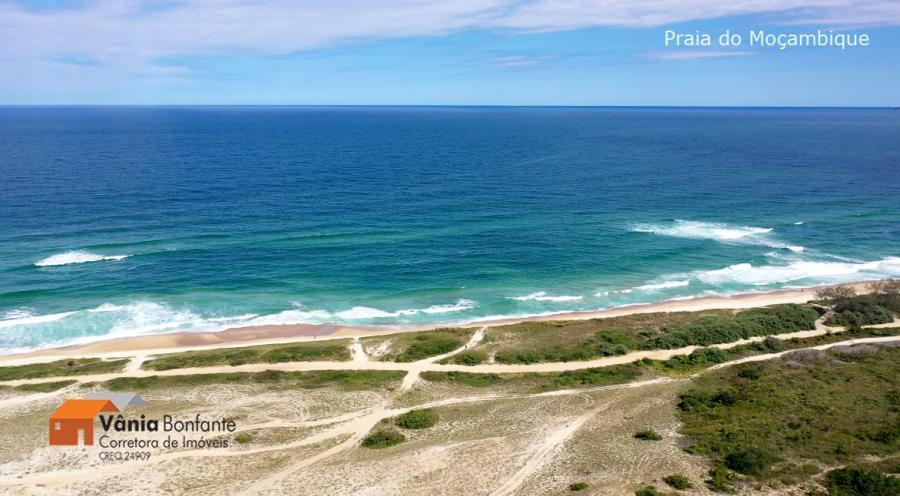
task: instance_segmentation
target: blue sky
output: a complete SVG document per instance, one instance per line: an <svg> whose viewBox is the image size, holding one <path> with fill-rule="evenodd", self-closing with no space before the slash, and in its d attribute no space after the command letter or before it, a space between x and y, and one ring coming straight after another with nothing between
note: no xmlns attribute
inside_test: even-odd
<svg viewBox="0 0 900 496"><path fill-rule="evenodd" d="M687 105L900 106L900 0L746 0L739 2L705 0L304 0L64 1L60 0L0 1L0 104L438 104L559 105ZM822 29L850 35L866 33L872 39L869 47L803 47L783 49L756 47L664 47L666 29L684 33L705 32L715 36L727 29L744 35L752 29L776 33L807 33Z"/></svg>

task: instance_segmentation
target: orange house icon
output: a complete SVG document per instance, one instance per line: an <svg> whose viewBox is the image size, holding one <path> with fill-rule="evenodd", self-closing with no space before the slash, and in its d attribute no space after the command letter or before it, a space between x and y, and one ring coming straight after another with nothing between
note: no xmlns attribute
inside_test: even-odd
<svg viewBox="0 0 900 496"><path fill-rule="evenodd" d="M70 399L63 402L50 418L49 425L49 445L58 445L87 446L93 444L93 429L95 417L102 412L114 413L120 411L110 399Z"/></svg>

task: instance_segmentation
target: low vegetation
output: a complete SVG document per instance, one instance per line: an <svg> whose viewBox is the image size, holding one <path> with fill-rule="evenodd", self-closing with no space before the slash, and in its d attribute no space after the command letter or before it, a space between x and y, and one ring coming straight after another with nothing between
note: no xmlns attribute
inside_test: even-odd
<svg viewBox="0 0 900 496"><path fill-rule="evenodd" d="M658 441L662 440L662 436L654 430L644 430L636 433L632 436L636 439L643 440Z"/></svg>
<svg viewBox="0 0 900 496"><path fill-rule="evenodd" d="M232 373L137 377L122 377L103 382L99 386L112 391L142 391L154 389L220 384L266 384L274 387L311 389L332 386L346 391L390 388L395 387L406 373L402 371L386 371L370 370L348 371L324 371L290 372L269 370L255 373L236 372Z"/></svg>
<svg viewBox="0 0 900 496"><path fill-rule="evenodd" d="M654 313L577 321L526 322L486 329L485 340L473 349L450 358L447 362L468 365L484 363L492 354L495 362L509 364L528 364L544 362L584 361L598 358L625 354L631 351L650 349L669 349L695 345L700 346L731 342L752 337L787 333L813 329L820 314L816 309L805 305L786 304L747 310L735 313L725 310L697 312Z"/></svg>
<svg viewBox="0 0 900 496"><path fill-rule="evenodd" d="M714 315L702 317L691 323L686 325L669 328L665 334L653 340L654 347L666 349L695 345L706 346L713 344L726 343L757 336L787 333L814 329L816 321L820 315L815 309L802 305L789 304L745 310L732 317Z"/></svg>
<svg viewBox="0 0 900 496"><path fill-rule="evenodd" d="M27 384L20 385L13 388L17 391L35 393L40 393L53 392L72 385L78 381L72 380L65 380L63 381L45 382L41 383Z"/></svg>
<svg viewBox="0 0 900 496"><path fill-rule="evenodd" d="M470 329L448 328L417 332L392 334L384 337L380 336L365 338L361 341L365 348L377 348L379 344L390 341L390 345L387 352L377 358L383 361L411 362L450 352L463 346L468 340L474 331Z"/></svg>
<svg viewBox="0 0 900 496"><path fill-rule="evenodd" d="M675 489L682 490L688 489L692 487L692 483L690 481L686 476L679 474L674 474L666 476L662 479L666 484Z"/></svg>
<svg viewBox="0 0 900 496"><path fill-rule="evenodd" d="M129 360L125 359L104 361L98 358L85 358L83 359L71 359L17 366L0 367L0 381L27 379L81 375L121 372Z"/></svg>
<svg viewBox="0 0 900 496"><path fill-rule="evenodd" d="M420 410L412 410L397 417L394 423L399 427L406 429L423 429L432 427L438 422L439 416L436 412L430 409L424 409Z"/></svg>
<svg viewBox="0 0 900 496"><path fill-rule="evenodd" d="M142 364L143 369L160 371L183 368L228 365L234 366L251 363L277 363L299 361L345 361L350 359L349 340L326 340L326 341L292 344L283 344L182 352L163 355L147 361Z"/></svg>
<svg viewBox="0 0 900 496"><path fill-rule="evenodd" d="M654 486L646 486L635 491L635 496L663 496L663 494L658 491Z"/></svg>
<svg viewBox="0 0 900 496"><path fill-rule="evenodd" d="M234 438L237 443L242 444L246 444L252 441L252 437L250 434L246 433L239 433Z"/></svg>
<svg viewBox="0 0 900 496"><path fill-rule="evenodd" d="M858 295L852 286L835 286L821 289L816 295L821 302L832 306L834 313L827 322L829 325L855 327L893 322L894 313L900 313L900 280L888 280L871 283L867 288L869 292L863 295Z"/></svg>
<svg viewBox="0 0 900 496"><path fill-rule="evenodd" d="M707 483L713 490L728 490L736 481L735 472L762 481L789 484L796 482L797 461L829 466L852 464L871 457L881 457L896 453L900 446L900 349L869 344L859 352L824 352L816 350L799 350L765 362L743 364L711 372L696 379L693 388L680 395L678 406L683 424L681 430L693 443L688 450L711 458L715 466Z"/></svg>
<svg viewBox="0 0 900 496"><path fill-rule="evenodd" d="M629 382L643 374L644 370L637 364L625 364L605 367L567 371L555 373L495 374L479 374L453 371L449 372L427 371L422 373L421 377L426 380L436 382L452 382L473 387L506 386L517 386L536 391L575 387L585 387L618 384Z"/></svg>
<svg viewBox="0 0 900 496"><path fill-rule="evenodd" d="M588 488L589 484L585 482L575 482L577 483L573 483L568 486L569 491L575 492L584 490Z"/></svg>
<svg viewBox="0 0 900 496"><path fill-rule="evenodd" d="M825 482L828 496L895 496L900 495L900 478L884 474L876 470L860 467L846 467L829 471L826 475Z"/></svg>
<svg viewBox="0 0 900 496"><path fill-rule="evenodd" d="M379 429L372 432L362 440L362 446L364 447L374 449L383 449L403 443L406 439L404 435L393 429Z"/></svg>

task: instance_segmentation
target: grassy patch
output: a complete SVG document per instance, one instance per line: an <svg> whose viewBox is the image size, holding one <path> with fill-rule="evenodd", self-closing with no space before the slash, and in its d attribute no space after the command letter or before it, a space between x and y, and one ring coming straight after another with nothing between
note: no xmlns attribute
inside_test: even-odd
<svg viewBox="0 0 900 496"><path fill-rule="evenodd" d="M362 442L363 447L374 449L383 449L403 443L406 439L404 435L397 431L392 429L378 429L369 434Z"/></svg>
<svg viewBox="0 0 900 496"><path fill-rule="evenodd" d="M488 355L482 351L472 350L468 350L457 354L445 360L445 362L466 365L475 365L480 364L486 361L488 357Z"/></svg>
<svg viewBox="0 0 900 496"><path fill-rule="evenodd" d="M197 386L219 384L266 384L278 387L294 387L308 389L332 386L345 390L364 390L385 388L395 386L406 373L402 371L376 371L378 370L286 372L269 370L255 373L243 373L203 374L172 376L122 377L103 382L100 386L113 391L125 391Z"/></svg>
<svg viewBox="0 0 900 496"><path fill-rule="evenodd" d="M654 347L666 349L677 348L694 345L705 346L713 344L726 343L757 336L787 333L813 329L820 313L805 305L787 304L746 310L738 313L732 317L717 315L701 317L690 324L669 328L665 334L653 340Z"/></svg>
<svg viewBox="0 0 900 496"><path fill-rule="evenodd" d="M430 409L424 409L420 410L412 410L397 417L394 423L398 426L407 429L423 429L432 427L438 422L439 416L436 412Z"/></svg>
<svg viewBox="0 0 900 496"><path fill-rule="evenodd" d="M662 440L662 436L654 430L644 430L636 433L632 436L636 439L643 440L658 441Z"/></svg>
<svg viewBox="0 0 900 496"><path fill-rule="evenodd" d="M362 339L362 343L365 348L377 348L379 344L390 341L390 347L387 353L378 358L383 361L411 362L446 353L461 347L466 343L474 331L473 329L451 328L417 332L390 334L392 335L370 337Z"/></svg>
<svg viewBox="0 0 900 496"><path fill-rule="evenodd" d="M507 380L497 374L490 373L486 374L481 374L453 371L449 372L425 371L420 374L420 377L426 380L434 382L453 382L479 388L488 387Z"/></svg>
<svg viewBox="0 0 900 496"><path fill-rule="evenodd" d="M201 367L221 365L240 365L250 363L277 363L299 361L345 361L350 359L349 340L328 340L327 341L293 344L283 344L182 352L163 355L147 361L142 364L143 369L158 371L194 367Z"/></svg>
<svg viewBox="0 0 900 496"><path fill-rule="evenodd" d="M76 383L78 381L72 380L66 380L62 381L46 382L41 383L27 384L20 385L13 388L17 391L23 392L40 393L57 391L58 390Z"/></svg>
<svg viewBox="0 0 900 496"><path fill-rule="evenodd" d="M845 467L838 469L832 470L827 473L825 479L825 485L828 491L828 496L895 496L900 495L900 478L883 474L879 471L862 467Z"/></svg>
<svg viewBox="0 0 900 496"><path fill-rule="evenodd" d="M473 349L486 355L493 353L497 362L523 364L557 361L583 361L599 357L619 355L641 348L651 339L663 334L665 328L689 323L704 315L730 315L729 311L712 310L702 312L651 313L596 319L565 321L534 321L487 328L485 332L485 339Z"/></svg>
<svg viewBox="0 0 900 496"><path fill-rule="evenodd" d="M635 496L663 496L663 494L658 491L654 486L646 486L635 491Z"/></svg>
<svg viewBox="0 0 900 496"><path fill-rule="evenodd" d="M246 444L252 441L252 437L250 434L246 433L240 433L234 437L234 440L240 444Z"/></svg>
<svg viewBox="0 0 900 496"><path fill-rule="evenodd" d="M689 479L685 476L680 474L674 474L663 477L663 480L666 484L675 489L682 490L691 488L692 484Z"/></svg>
<svg viewBox="0 0 900 496"><path fill-rule="evenodd" d="M23 379L94 374L99 374L117 372L121 371L129 361L127 359L104 361L98 358L86 358L84 359L72 359L18 366L0 367L0 380L5 381Z"/></svg>
<svg viewBox="0 0 900 496"><path fill-rule="evenodd" d="M869 456L886 456L897 452L900 441L900 348L884 348L877 352L834 354L811 350L798 351L779 359L721 369L697 378L692 389L681 395L678 407L683 424L680 431L694 441L689 451L709 456L717 464L711 482L729 485L728 469L762 480L788 480L797 467L780 462L787 460L794 462L812 461L825 465L843 465L859 461ZM750 367L756 370L751 373L744 372Z"/></svg>

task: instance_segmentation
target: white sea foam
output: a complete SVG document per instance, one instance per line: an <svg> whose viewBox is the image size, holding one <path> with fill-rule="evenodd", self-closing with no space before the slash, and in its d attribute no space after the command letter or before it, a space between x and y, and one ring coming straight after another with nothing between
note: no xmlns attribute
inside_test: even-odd
<svg viewBox="0 0 900 496"><path fill-rule="evenodd" d="M438 314L458 312L467 310L477 306L477 302L465 299L460 299L454 304L434 305L421 309L406 309L390 312L375 308L362 306L358 306L333 314L340 319L347 320L359 320L389 318L404 316L411 316L422 313L429 314Z"/></svg>
<svg viewBox="0 0 900 496"><path fill-rule="evenodd" d="M667 236L692 239L707 239L729 244L738 244L757 245L790 250L794 252L804 252L804 246L787 244L772 237L772 228L748 226L736 226L723 223L714 223L684 220L677 220L672 223L664 224L635 224L629 229L634 232L644 232Z"/></svg>
<svg viewBox="0 0 900 496"><path fill-rule="evenodd" d="M793 225L803 225L804 223L804 221L796 221L798 222L794 222Z"/></svg>
<svg viewBox="0 0 900 496"><path fill-rule="evenodd" d="M512 297L507 298L518 301L527 301L550 302L566 302L579 301L583 299L583 296L565 295L553 296L549 295L545 292L541 291L524 296Z"/></svg>
<svg viewBox="0 0 900 496"><path fill-rule="evenodd" d="M655 291L679 287L684 287L690 285L690 280L676 280L674 281L670 281L657 283L653 283L640 286L633 289L643 291Z"/></svg>
<svg viewBox="0 0 900 496"><path fill-rule="evenodd" d="M834 283L865 279L875 279L900 276L900 257L888 257L881 260L868 262L842 262L798 260L782 265L769 265L755 266L748 263L735 264L721 269L695 272L691 274L701 282L711 285L739 284L759 286L805 280L821 283Z"/></svg>
<svg viewBox="0 0 900 496"><path fill-rule="evenodd" d="M56 266L103 261L118 261L126 258L130 255L102 255L86 251L76 250L53 255L38 261L33 265L40 267Z"/></svg>
<svg viewBox="0 0 900 496"><path fill-rule="evenodd" d="M35 315L29 311L13 310L6 312L4 320L0 320L0 329L20 326L24 326L47 323L57 321L65 318L77 312L65 312L53 314L41 315Z"/></svg>

